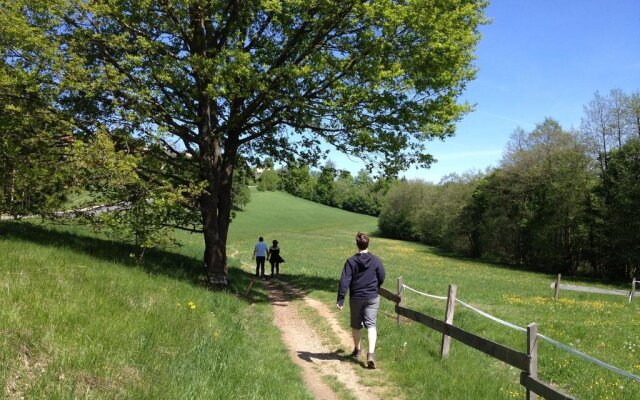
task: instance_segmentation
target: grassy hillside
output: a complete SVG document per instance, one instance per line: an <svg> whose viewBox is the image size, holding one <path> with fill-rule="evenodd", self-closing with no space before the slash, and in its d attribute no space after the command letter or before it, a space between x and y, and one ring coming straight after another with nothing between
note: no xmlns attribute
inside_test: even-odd
<svg viewBox="0 0 640 400"><path fill-rule="evenodd" d="M198 261L183 256L167 253L150 254L143 265L137 265L129 255L132 249L112 242L46 230L26 224L3 223L0 227L0 364L1 398L43 398L281 399L282 386L292 398L310 399L298 370L293 368L278 332L271 324L270 305L263 303L252 305L234 293L211 292L198 285Z"/></svg>
<svg viewBox="0 0 640 400"><path fill-rule="evenodd" d="M271 322L271 310L259 285L253 292L254 306L238 294L245 292L252 274L251 252L258 236L279 240L286 263L281 268L282 278L305 289L311 296L333 305L338 280L344 260L355 252L354 235L357 231L375 232L376 219L322 206L281 193L252 192L252 202L231 224L229 244L231 287L228 293L210 292L201 287L200 265L202 238L198 235L180 235L185 246L168 252L151 252L140 265L135 263L128 246L98 238L78 235L72 228L54 232L31 224L0 223L0 365L0 376L11 396L40 397L225 398L304 399L309 397ZM424 292L445 296L448 283L458 284L458 298L499 317L522 326L538 321L540 332L633 373L640 374L640 301L627 305L623 297L564 292L560 301L553 301L549 285L553 277L478 262L450 258L422 245L373 237L370 249L384 260L388 276L384 286L394 290L398 276L403 276L407 285ZM453 399L504 399L525 397L515 370L454 341L448 361L439 360L440 336L417 324L396 325L391 304L384 301L379 322L379 358L381 366L390 375L404 398ZM540 375L580 398L638 399L640 386L541 343L540 348ZM520 350L525 349L525 336L458 306L454 324ZM438 317L444 315L444 303L407 292L407 306ZM347 311L340 314L344 328L348 328ZM311 310L306 317L317 322Z"/></svg>

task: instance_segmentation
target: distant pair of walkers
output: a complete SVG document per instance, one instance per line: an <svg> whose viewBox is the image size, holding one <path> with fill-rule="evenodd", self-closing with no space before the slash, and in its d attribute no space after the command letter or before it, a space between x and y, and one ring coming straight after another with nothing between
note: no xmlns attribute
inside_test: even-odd
<svg viewBox="0 0 640 400"><path fill-rule="evenodd" d="M264 241L263 237L259 237L258 243L255 245L254 250L253 257L256 261L256 277L265 276L265 261L269 261L271 265L271 276L274 276L274 270L277 277L279 274L279 267L280 263L284 263L285 261L280 255L280 250L277 240L272 240L272 247L267 247L267 245Z"/></svg>

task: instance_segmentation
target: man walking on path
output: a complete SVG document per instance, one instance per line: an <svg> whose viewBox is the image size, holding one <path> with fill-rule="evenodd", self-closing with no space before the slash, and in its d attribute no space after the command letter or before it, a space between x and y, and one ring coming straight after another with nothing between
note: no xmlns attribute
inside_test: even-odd
<svg viewBox="0 0 640 400"><path fill-rule="evenodd" d="M259 237L259 242L255 245L254 250L253 257L256 261L256 277L261 277L259 276L265 277L265 263L268 250L268 246L264 241L263 237Z"/></svg>
<svg viewBox="0 0 640 400"><path fill-rule="evenodd" d="M368 345L367 366L372 369L376 369L375 348L377 338L376 321L380 302L379 298L378 289L383 283L385 278L385 272L383 264L379 258L368 251L369 237L364 233L358 232L356 236L356 242L359 252L348 259L344 265L339 285L337 300L337 308L342 311L344 304L344 300L347 290L349 291L349 301L352 333L354 344L354 350L351 355L357 359L361 354L361 327L367 328L368 338Z"/></svg>

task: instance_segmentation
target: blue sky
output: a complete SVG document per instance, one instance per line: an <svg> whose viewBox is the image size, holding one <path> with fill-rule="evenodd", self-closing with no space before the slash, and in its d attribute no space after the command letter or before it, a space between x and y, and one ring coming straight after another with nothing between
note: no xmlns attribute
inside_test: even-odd
<svg viewBox="0 0 640 400"><path fill-rule="evenodd" d="M439 161L429 169L411 169L401 174L408 178L417 178L437 182L445 175L497 165L512 132L518 127L529 130L548 116L559 121L564 128L579 128L584 106L598 89L602 95L617 87L628 93L640 89L640 0L495 0L487 9L487 14L494 22L481 28L482 38L476 52L479 71L475 80L469 83L462 99L476 105L476 110L460 121L455 137L427 144L428 149ZM333 152L329 158L339 167L355 172L361 168L361 164Z"/></svg>

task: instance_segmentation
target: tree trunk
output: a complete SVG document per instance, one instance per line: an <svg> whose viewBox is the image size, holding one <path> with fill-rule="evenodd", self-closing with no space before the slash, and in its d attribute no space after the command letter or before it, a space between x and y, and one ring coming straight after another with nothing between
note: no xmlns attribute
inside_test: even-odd
<svg viewBox="0 0 640 400"><path fill-rule="evenodd" d="M602 135L602 148L603 150L601 154L601 159L600 161L601 165L601 169L603 173L607 168L607 151L606 138L606 134L603 130Z"/></svg>
<svg viewBox="0 0 640 400"><path fill-rule="evenodd" d="M234 132L229 132L226 140L222 144L220 132L215 132L219 127L215 102L207 92L211 82L211 77L207 75L200 75L196 72L196 83L200 96L198 103L198 137L200 177L206 184L206 190L200 197L200 205L202 217L205 247L204 256L204 265L210 282L216 284L227 285L227 274L226 245L231 213L231 193L233 169L238 147L237 136L233 137ZM205 59L209 57L215 40L211 31L207 30L207 19L204 9L197 3L189 8L191 23L192 35L190 45L192 52Z"/></svg>
<svg viewBox="0 0 640 400"><path fill-rule="evenodd" d="M9 204L13 206L14 201L15 189L15 177L16 171L15 167L13 167L9 182Z"/></svg>
<svg viewBox="0 0 640 400"><path fill-rule="evenodd" d="M219 283L226 284L226 273L225 269L226 261L226 240L221 233L225 228L218 225L216 215L220 210L213 209L211 210L203 211L203 217L205 221L204 232L205 249L204 256L204 263L209 279L214 283Z"/></svg>
<svg viewBox="0 0 640 400"><path fill-rule="evenodd" d="M210 282L216 284L227 285L227 270L226 247L232 207L231 195L233 171L237 149L233 146L222 155L220 144L214 141L211 153L207 152L203 153L202 174L207 182L207 192L202 195L200 199L205 244L204 259L204 265Z"/></svg>

